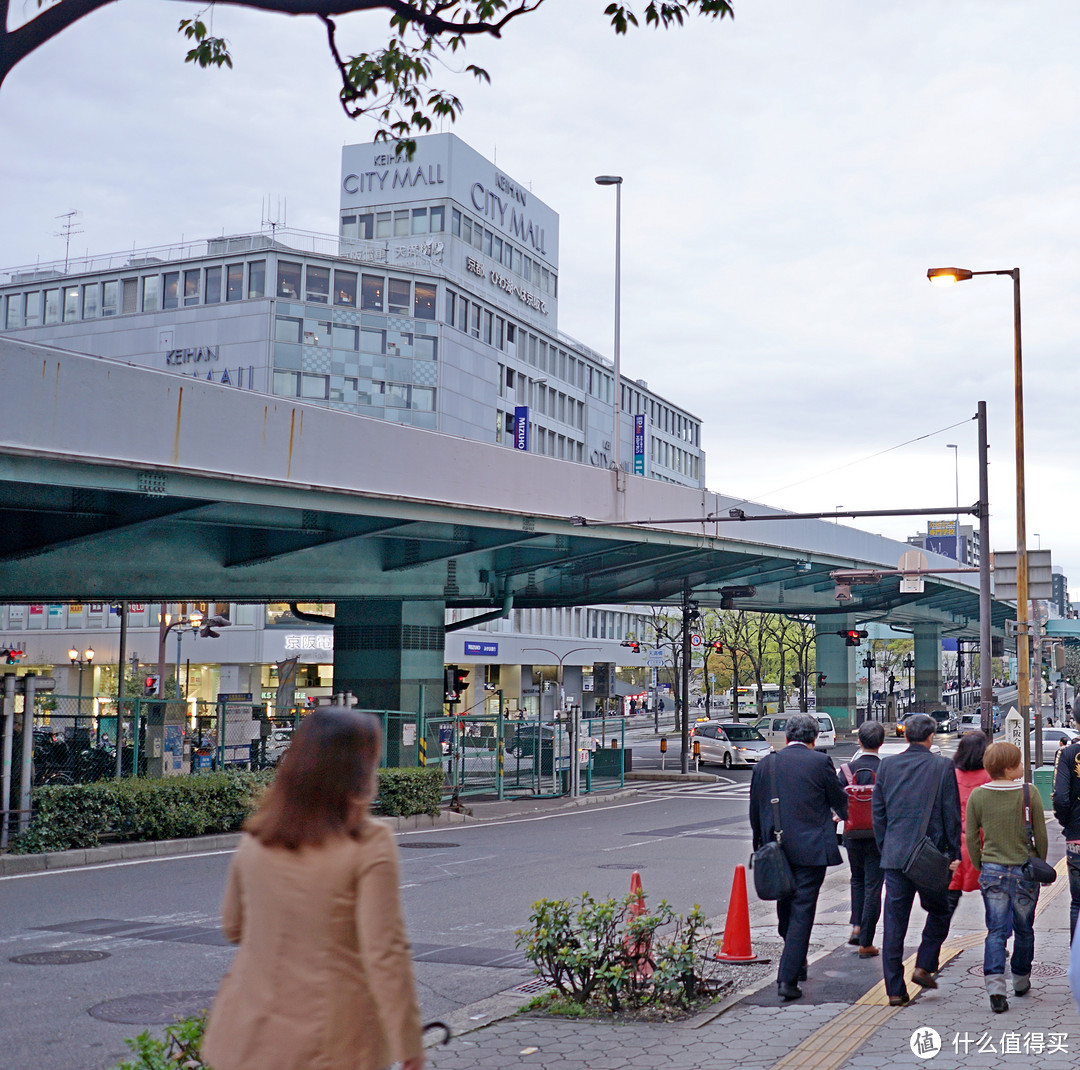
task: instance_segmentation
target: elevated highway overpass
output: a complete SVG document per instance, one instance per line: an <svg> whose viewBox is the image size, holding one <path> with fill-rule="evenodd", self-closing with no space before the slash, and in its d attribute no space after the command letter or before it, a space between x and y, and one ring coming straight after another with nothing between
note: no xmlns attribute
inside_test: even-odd
<svg viewBox="0 0 1080 1070"><path fill-rule="evenodd" d="M907 545L846 526L809 519L719 523L732 507L779 517L783 512L713 493L503 448L34 344L0 338L5 388L0 396L0 601L326 601L335 603L335 685L361 695L365 704L416 709L421 681L439 705L445 607L473 607L479 612L583 604L657 604L678 602L685 578L701 605L719 605L722 587L752 585L757 595L737 603L747 609L814 615L818 620L818 663L830 676L821 704L840 712L853 706L854 657L836 632L868 620L882 620L916 634L916 691L938 688L936 642L942 633L978 637L978 588L964 576L927 577L923 594L901 594L897 576L853 588L853 600L838 606L829 573L838 568L893 569ZM994 626L999 635L1012 608L994 603ZM930 554L931 567L954 567L956 562Z"/></svg>

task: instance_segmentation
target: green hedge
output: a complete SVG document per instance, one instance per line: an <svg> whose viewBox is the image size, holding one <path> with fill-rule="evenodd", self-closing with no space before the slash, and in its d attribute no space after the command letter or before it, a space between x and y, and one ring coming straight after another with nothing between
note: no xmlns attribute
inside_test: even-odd
<svg viewBox="0 0 1080 1070"><path fill-rule="evenodd" d="M206 775L152 779L140 778L38 788L33 793L34 814L28 831L11 842L12 853L34 853L100 846L103 840L151 841L237 831L253 807L260 791L272 780L273 771L232 771ZM436 815L440 809L443 772L439 766L420 769L382 769L379 774L380 791L373 810L389 816Z"/></svg>

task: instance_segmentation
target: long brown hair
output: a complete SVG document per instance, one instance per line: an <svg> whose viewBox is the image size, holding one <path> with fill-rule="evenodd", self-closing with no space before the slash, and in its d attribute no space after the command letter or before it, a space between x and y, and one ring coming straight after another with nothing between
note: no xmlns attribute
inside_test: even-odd
<svg viewBox="0 0 1080 1070"><path fill-rule="evenodd" d="M306 845L318 845L335 836L357 834L364 809L358 805L358 798L373 794L381 746L381 725L374 716L342 707L322 707L304 719L295 732L274 780L265 793L257 811L243 827L266 846L278 846L294 850Z"/></svg>

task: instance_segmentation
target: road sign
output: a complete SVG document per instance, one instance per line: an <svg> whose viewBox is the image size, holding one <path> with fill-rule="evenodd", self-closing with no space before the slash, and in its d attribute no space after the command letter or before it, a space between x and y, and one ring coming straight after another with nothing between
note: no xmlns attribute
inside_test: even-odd
<svg viewBox="0 0 1080 1070"><path fill-rule="evenodd" d="M703 644L703 639L700 633L691 633L690 638L690 645L692 649L699 650Z"/></svg>
<svg viewBox="0 0 1080 1070"><path fill-rule="evenodd" d="M662 667L665 662L664 650L660 649L649 649L646 654L646 666L652 668Z"/></svg>
<svg viewBox="0 0 1080 1070"><path fill-rule="evenodd" d="M1004 735L1005 741L1012 743L1023 752L1024 721L1018 712L1015 706L1011 706L1005 718L1004 725Z"/></svg>

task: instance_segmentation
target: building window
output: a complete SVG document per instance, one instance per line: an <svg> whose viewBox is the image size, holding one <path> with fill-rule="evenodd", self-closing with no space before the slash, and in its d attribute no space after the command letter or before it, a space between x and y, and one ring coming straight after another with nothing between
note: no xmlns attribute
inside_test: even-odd
<svg viewBox="0 0 1080 1070"><path fill-rule="evenodd" d="M127 314L137 312L138 294L138 279L134 278L122 279L122 313Z"/></svg>
<svg viewBox="0 0 1080 1070"><path fill-rule="evenodd" d="M103 288L102 316L112 316L117 314L118 309L119 285L115 279L104 283Z"/></svg>
<svg viewBox="0 0 1080 1070"><path fill-rule="evenodd" d="M475 223L473 229L473 237L472 241L473 247L481 251L483 250L484 236L484 230L479 223Z"/></svg>
<svg viewBox="0 0 1080 1070"><path fill-rule="evenodd" d="M432 282L426 282L417 280L414 289L414 309L413 314L415 318L435 320L436 294L436 285Z"/></svg>
<svg viewBox="0 0 1080 1070"><path fill-rule="evenodd" d="M160 277L156 275L142 277L143 291L142 310L145 312L157 311L160 306Z"/></svg>
<svg viewBox="0 0 1080 1070"><path fill-rule="evenodd" d="M357 236L362 239L369 240L374 236L374 213L366 213L358 216L358 225Z"/></svg>
<svg viewBox="0 0 1080 1070"><path fill-rule="evenodd" d="M174 309L178 307L179 303L179 272L167 272L164 276L164 290L162 307L165 309Z"/></svg>
<svg viewBox="0 0 1080 1070"><path fill-rule="evenodd" d="M96 318L100 312L99 298L100 296L100 283L88 284L83 286L83 298L82 302L83 314L84 319Z"/></svg>
<svg viewBox="0 0 1080 1070"><path fill-rule="evenodd" d="M354 272L335 270L334 275L334 284L335 304L340 306L355 307L357 294L357 274Z"/></svg>
<svg viewBox="0 0 1080 1070"><path fill-rule="evenodd" d="M316 375L304 373L301 377L301 397L306 399L327 400L329 383L328 376L322 375Z"/></svg>
<svg viewBox="0 0 1080 1070"><path fill-rule="evenodd" d="M444 206L434 206L430 208L430 233L441 233L444 229L444 216L445 210Z"/></svg>
<svg viewBox="0 0 1080 1070"><path fill-rule="evenodd" d="M490 346L493 342L493 326L494 316L493 312L489 310L485 310L484 323L484 341Z"/></svg>
<svg viewBox="0 0 1080 1070"><path fill-rule="evenodd" d="M362 277L361 308L365 310L383 311L385 281L383 277L364 274Z"/></svg>
<svg viewBox="0 0 1080 1070"><path fill-rule="evenodd" d="M79 286L69 286L63 288L63 319L65 323L79 318Z"/></svg>
<svg viewBox="0 0 1080 1070"><path fill-rule="evenodd" d="M200 297L200 270L198 269L184 271L184 306L199 305Z"/></svg>
<svg viewBox="0 0 1080 1070"><path fill-rule="evenodd" d="M414 235L426 234L429 232L428 225L428 208L416 208L412 210L411 227L411 233Z"/></svg>
<svg viewBox="0 0 1080 1070"><path fill-rule="evenodd" d="M393 212L393 236L397 237L402 236L408 236L409 232L409 211L406 209Z"/></svg>
<svg viewBox="0 0 1080 1070"><path fill-rule="evenodd" d="M456 294L447 287L445 294L444 321L449 325L453 326L455 322L455 312Z"/></svg>
<svg viewBox="0 0 1080 1070"><path fill-rule="evenodd" d="M457 209L452 209L451 216L451 232L453 236L461 236L461 229L462 219L461 212Z"/></svg>
<svg viewBox="0 0 1080 1070"><path fill-rule="evenodd" d="M42 295L41 291L35 291L25 294L25 327L36 326L41 324L42 316Z"/></svg>
<svg viewBox="0 0 1080 1070"><path fill-rule="evenodd" d="M481 307L474 303L472 307L471 332L472 336L476 338L480 338Z"/></svg>
<svg viewBox="0 0 1080 1070"><path fill-rule="evenodd" d="M437 354L437 338L429 336L416 336L414 344L414 358L420 360L435 361Z"/></svg>
<svg viewBox="0 0 1080 1070"><path fill-rule="evenodd" d="M348 350L354 352L358 350L359 340L359 328L355 326L350 326L338 324L334 324L332 328L332 344L334 349Z"/></svg>
<svg viewBox="0 0 1080 1070"><path fill-rule="evenodd" d="M410 310L411 284L409 280L391 278L389 282L388 295L388 311L392 314L408 315Z"/></svg>
<svg viewBox="0 0 1080 1070"><path fill-rule="evenodd" d="M411 391L411 408L422 411L435 411L435 388L412 386Z"/></svg>
<svg viewBox="0 0 1080 1070"><path fill-rule="evenodd" d="M376 238L387 238L391 236L391 212L380 212L376 214Z"/></svg>
<svg viewBox="0 0 1080 1070"><path fill-rule="evenodd" d="M206 268L205 289L205 293L204 300L206 304L213 304L220 303L221 299L221 290L222 270L221 266L215 266Z"/></svg>
<svg viewBox="0 0 1080 1070"><path fill-rule="evenodd" d="M308 265L306 276L306 300L315 303L328 304L330 288L330 268Z"/></svg>
<svg viewBox="0 0 1080 1070"><path fill-rule="evenodd" d="M463 332L467 332L468 322L468 308L469 302L463 295L458 300L457 321L457 328Z"/></svg>
<svg viewBox="0 0 1080 1070"><path fill-rule="evenodd" d="M342 216L341 223L341 236L345 238L355 238L357 235L357 219L355 215Z"/></svg>
<svg viewBox="0 0 1080 1070"><path fill-rule="evenodd" d="M294 397L298 395L298 373L293 371L283 371L275 370L273 378L273 394L281 396Z"/></svg>
<svg viewBox="0 0 1080 1070"><path fill-rule="evenodd" d="M466 244L471 244L472 240L472 227L471 220L467 216L462 218L462 225L461 236Z"/></svg>
<svg viewBox="0 0 1080 1070"><path fill-rule="evenodd" d="M242 300L243 294L243 278L244 264L227 264L226 287L226 300L229 302Z"/></svg>
<svg viewBox="0 0 1080 1070"><path fill-rule="evenodd" d="M384 354L386 349L386 331L364 327L361 331L361 351L367 353Z"/></svg>
<svg viewBox="0 0 1080 1070"><path fill-rule="evenodd" d="M301 285L301 275L302 265L298 263L285 261L278 261L277 297L299 300Z"/></svg>
<svg viewBox="0 0 1080 1070"><path fill-rule="evenodd" d="M249 299L261 298L265 296L266 260L249 261L249 274L248 295Z"/></svg>
<svg viewBox="0 0 1080 1070"><path fill-rule="evenodd" d="M23 326L22 312L23 306L23 294L10 295L7 299L5 324L6 329L10 330L19 328Z"/></svg>
<svg viewBox="0 0 1080 1070"><path fill-rule="evenodd" d="M300 343L303 319L280 316L275 318L275 340L281 342Z"/></svg>
<svg viewBox="0 0 1080 1070"><path fill-rule="evenodd" d="M58 323L60 318L60 293L59 289L47 289L45 292L45 310L44 323L47 325Z"/></svg>

